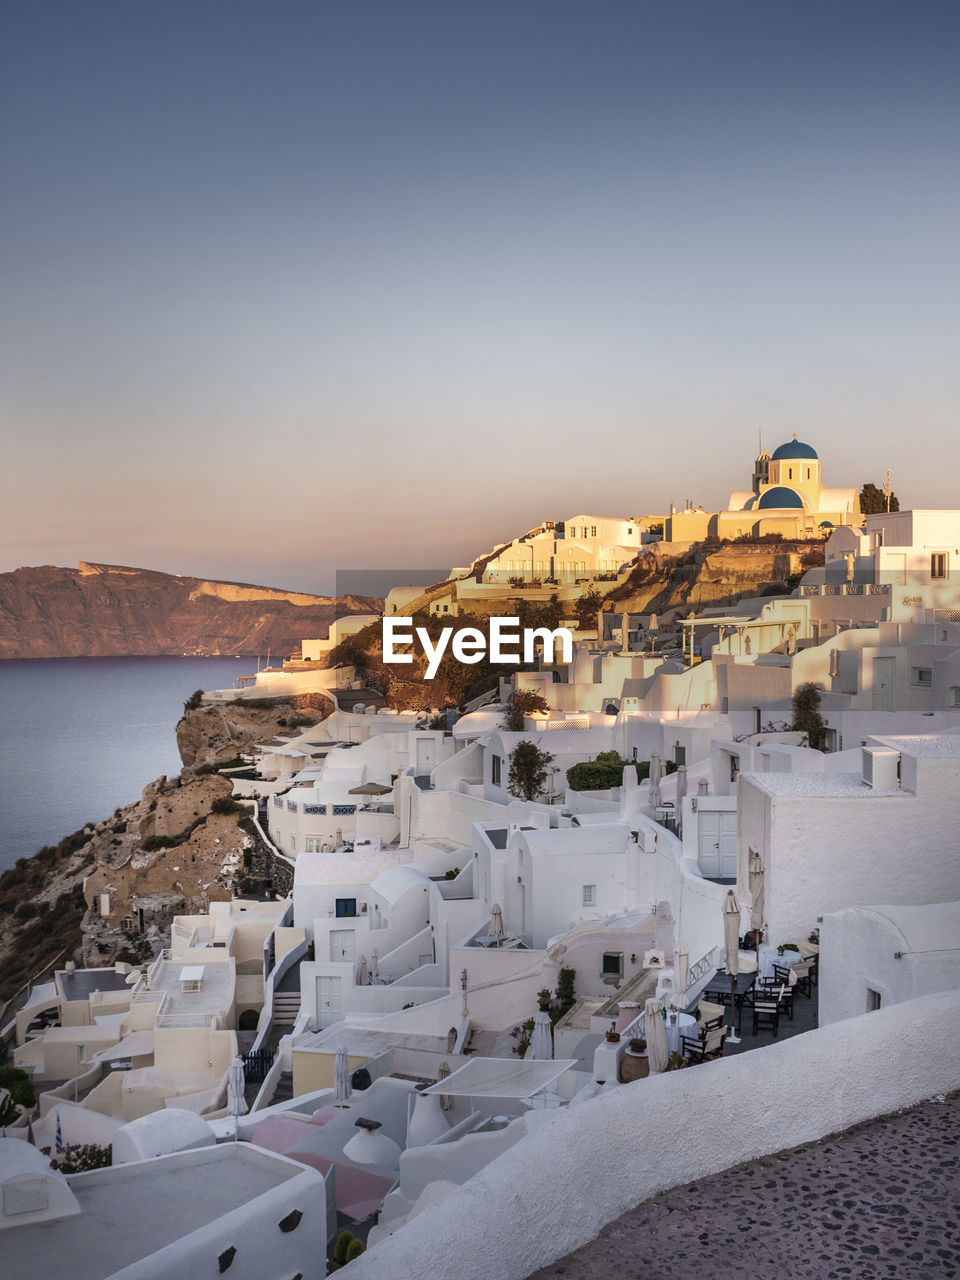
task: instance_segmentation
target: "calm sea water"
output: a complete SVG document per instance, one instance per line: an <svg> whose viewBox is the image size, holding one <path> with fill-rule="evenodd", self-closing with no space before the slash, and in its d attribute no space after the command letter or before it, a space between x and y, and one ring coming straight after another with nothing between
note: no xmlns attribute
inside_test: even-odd
<svg viewBox="0 0 960 1280"><path fill-rule="evenodd" d="M174 731L185 701L197 689L231 688L236 675L255 672L256 658L101 658L0 662L0 871L87 823L108 817L116 807L138 799L144 785L162 774L176 775L181 767Z"/></svg>

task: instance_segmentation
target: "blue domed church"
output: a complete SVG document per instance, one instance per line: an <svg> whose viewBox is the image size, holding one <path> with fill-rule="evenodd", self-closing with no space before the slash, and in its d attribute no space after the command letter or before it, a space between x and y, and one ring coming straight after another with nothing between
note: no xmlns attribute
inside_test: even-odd
<svg viewBox="0 0 960 1280"><path fill-rule="evenodd" d="M701 540L711 533L724 538L779 533L786 538L814 538L826 536L838 525L860 524L859 491L855 488L833 489L823 485L819 455L813 447L794 436L770 453L764 449L755 460L751 490L731 494L728 510L712 513L689 506L683 511L671 512L664 531L664 541L684 541Z"/></svg>

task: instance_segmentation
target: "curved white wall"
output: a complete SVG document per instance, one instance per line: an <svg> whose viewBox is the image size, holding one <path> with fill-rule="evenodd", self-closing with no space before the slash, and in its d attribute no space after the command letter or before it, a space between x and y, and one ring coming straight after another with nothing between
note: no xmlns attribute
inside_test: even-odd
<svg viewBox="0 0 960 1280"><path fill-rule="evenodd" d="M779 1150L792 1148L960 1086L960 1055L917 1052L935 1033L940 1044L960 1043L960 993L925 997L811 1032L747 1053L625 1085L571 1110L530 1112L524 1120L528 1135L472 1178L351 1264L350 1280L381 1280L385 1276L416 1275L419 1280L447 1280L455 1257L458 1280L519 1280L595 1238L603 1226L654 1194Z"/></svg>

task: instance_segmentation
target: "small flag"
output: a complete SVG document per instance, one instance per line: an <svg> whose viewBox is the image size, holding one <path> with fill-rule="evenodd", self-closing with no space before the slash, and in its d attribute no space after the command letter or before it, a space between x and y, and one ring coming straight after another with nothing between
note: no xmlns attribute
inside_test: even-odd
<svg viewBox="0 0 960 1280"><path fill-rule="evenodd" d="M55 1152L58 1154L62 1153L64 1149L64 1145L62 1137L61 1123L59 1111L58 1110L57 1117L55 1140Z"/></svg>

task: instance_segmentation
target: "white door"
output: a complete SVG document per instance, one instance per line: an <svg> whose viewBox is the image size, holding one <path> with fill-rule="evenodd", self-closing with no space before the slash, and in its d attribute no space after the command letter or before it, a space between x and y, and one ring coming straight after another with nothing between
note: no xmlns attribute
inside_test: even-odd
<svg viewBox="0 0 960 1280"><path fill-rule="evenodd" d="M330 930L330 961L335 962L353 962L355 954L355 930Z"/></svg>
<svg viewBox="0 0 960 1280"><path fill-rule="evenodd" d="M711 879L719 879L720 857L719 814L714 811L701 811L698 815L699 845L699 865L701 873L704 877Z"/></svg>
<svg viewBox="0 0 960 1280"><path fill-rule="evenodd" d="M321 976L316 979L317 1027L321 1029L341 1020L341 979L337 977L326 977Z"/></svg>
<svg viewBox="0 0 960 1280"><path fill-rule="evenodd" d="M436 741L432 739L416 739L416 774L421 775L430 772L436 763Z"/></svg>
<svg viewBox="0 0 960 1280"><path fill-rule="evenodd" d="M873 703L874 709L884 711L894 711L894 691L895 657L876 657L873 664Z"/></svg>
<svg viewBox="0 0 960 1280"><path fill-rule="evenodd" d="M737 875L737 815L735 811L702 811L698 814L699 822L699 867L704 877L715 880L722 879L735 880Z"/></svg>

